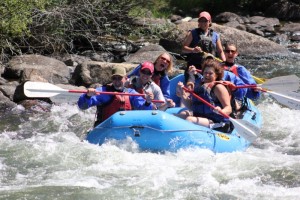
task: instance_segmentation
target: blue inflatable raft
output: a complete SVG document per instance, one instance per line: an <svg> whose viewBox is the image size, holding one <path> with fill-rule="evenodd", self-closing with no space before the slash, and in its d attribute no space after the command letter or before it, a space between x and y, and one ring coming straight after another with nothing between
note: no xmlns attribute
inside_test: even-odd
<svg viewBox="0 0 300 200"><path fill-rule="evenodd" d="M175 152L179 149L186 148L204 148L212 150L214 152L225 152L242 151L246 149L251 143L247 140L238 134L237 130L235 129L230 133L225 133L194 124L172 115L179 112L184 108L177 107L169 109L165 112L156 110L150 111L121 111L116 113L100 124L87 134L86 140L91 143L100 145L110 140L116 140L122 142L129 138L136 142L142 151L161 152L168 151ZM248 100L249 109L244 112L242 119L258 127L261 127L262 119L259 110L255 107L253 103ZM171 95L175 96L175 86L177 82L182 80L184 76L178 76L171 80ZM178 99L171 97L178 103Z"/></svg>

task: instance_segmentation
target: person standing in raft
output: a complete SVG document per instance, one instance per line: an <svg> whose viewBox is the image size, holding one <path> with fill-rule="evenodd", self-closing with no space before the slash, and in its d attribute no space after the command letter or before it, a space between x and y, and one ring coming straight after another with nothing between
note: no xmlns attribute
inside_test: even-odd
<svg viewBox="0 0 300 200"><path fill-rule="evenodd" d="M155 108L153 109L165 110L169 107L175 107L175 104L172 99L169 99L165 100L160 87L151 79L154 73L154 66L151 62L147 61L141 64L140 73L139 71L139 76L131 76L131 77L125 85L136 90L137 92L142 93L146 92L153 93L154 97L154 100L160 100L165 102L163 103L155 103Z"/></svg>
<svg viewBox="0 0 300 200"><path fill-rule="evenodd" d="M182 53L187 54L187 67L185 71L185 81L189 80L188 79L188 68L193 65L198 69L200 69L203 61L203 57L208 53L212 54L213 56L220 57L224 62L226 58L224 54L220 37L218 33L214 31L210 28L212 24L211 16L208 12L204 11L199 14L198 23L198 28L189 31L183 43Z"/></svg>
<svg viewBox="0 0 300 200"><path fill-rule="evenodd" d="M230 132L232 128L230 121L223 116L217 113L220 111L228 115L230 115L232 111L231 102L231 93L228 87L217 81L222 81L224 71L222 66L220 66L220 63L211 59L209 59L203 62L202 68L203 72L203 77L202 81L198 84L196 84L194 90L195 94L201 97L208 102L216 107L214 110L193 96L191 97L189 93L181 88L185 85L180 81L177 86L177 94L181 99L185 107L192 111L192 115L189 111L189 115L178 116L191 122L207 127L225 132Z"/></svg>
<svg viewBox="0 0 300 200"><path fill-rule="evenodd" d="M88 88L87 93L80 96L78 102L78 107L83 110L87 109L93 106L97 106L97 118L94 124L94 128L96 126L105 120L118 111L138 109L139 110L152 110L154 105L150 102L153 100L153 94L145 92L145 99L141 96L119 95L97 94L97 92L114 92L123 93L138 94L134 89L123 87L126 80L126 71L124 67L118 67L113 68L111 77L112 83L103 86L98 88Z"/></svg>

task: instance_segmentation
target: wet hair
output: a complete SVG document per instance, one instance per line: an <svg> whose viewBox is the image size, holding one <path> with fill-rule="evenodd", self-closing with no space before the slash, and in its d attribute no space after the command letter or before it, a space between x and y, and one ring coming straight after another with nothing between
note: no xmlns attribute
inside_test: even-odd
<svg viewBox="0 0 300 200"><path fill-rule="evenodd" d="M208 59L204 61L202 65L202 72L204 72L205 68L211 67L212 68L213 68L216 74L216 81L221 81L223 77L224 73L224 72L223 68L219 62L211 59Z"/></svg>
<svg viewBox="0 0 300 200"><path fill-rule="evenodd" d="M173 58L169 53L165 52L161 54L160 54L157 58L154 63L154 67L160 58L161 57L164 55L168 55L170 59L170 62L168 66L165 70L168 74L169 73L173 71Z"/></svg>

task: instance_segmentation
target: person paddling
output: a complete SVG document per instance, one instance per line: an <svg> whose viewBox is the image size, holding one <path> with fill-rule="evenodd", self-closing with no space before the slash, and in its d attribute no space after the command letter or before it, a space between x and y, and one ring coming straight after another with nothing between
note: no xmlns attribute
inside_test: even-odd
<svg viewBox="0 0 300 200"><path fill-rule="evenodd" d="M134 89L123 87L126 80L126 71L124 67L117 66L112 69L111 83L98 88L88 88L88 92L80 96L77 103L79 108L83 110L87 109L93 106L97 106L97 115L96 113L97 118L94 124L94 127L101 123L101 122L105 120L118 111L138 109L143 110L152 110L154 105L150 102L153 100L153 95L145 92L145 99L140 96L129 95L131 94L138 94ZM111 95L105 94L97 95L97 92L102 92L102 91L123 93L127 93L128 95Z"/></svg>
<svg viewBox="0 0 300 200"><path fill-rule="evenodd" d="M242 80L245 84L250 85L255 85L256 83L254 79L252 77L249 71L243 66L235 63L236 58L238 55L238 50L236 45L232 42L229 41L225 43L224 53L225 52L226 61L222 63L222 65L224 68L224 69L233 73ZM247 91L246 96L247 97L253 100L256 100L260 98L261 92L257 89L253 89L249 88Z"/></svg>
<svg viewBox="0 0 300 200"><path fill-rule="evenodd" d="M232 126L228 119L224 118L222 115L218 114L218 111L221 111L226 114L230 115L232 111L231 102L231 93L228 87L217 81L222 81L224 70L217 61L210 59L204 61L202 66L203 72L203 77L202 81L196 84L194 90L195 94L199 96L215 106L214 110L209 107L208 106L192 96L192 99L189 94L182 89L184 85L182 82L179 82L177 88L177 94L181 99L186 108L192 111L192 114L186 111L186 116L183 115L179 116L191 122L214 129L218 128L225 132L229 132L232 130Z"/></svg>

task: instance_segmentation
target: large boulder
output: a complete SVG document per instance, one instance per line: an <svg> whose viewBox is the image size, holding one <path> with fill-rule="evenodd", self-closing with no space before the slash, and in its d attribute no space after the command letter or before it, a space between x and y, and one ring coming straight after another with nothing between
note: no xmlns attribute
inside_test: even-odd
<svg viewBox="0 0 300 200"><path fill-rule="evenodd" d="M149 61L154 62L160 54L167 51L161 46L156 44L152 44L150 45L145 46L140 49L135 53L134 54L130 54L126 59L125 57L125 61L129 63L134 63L139 64L145 61Z"/></svg>
<svg viewBox="0 0 300 200"><path fill-rule="evenodd" d="M17 56L12 58L9 62L5 70L3 77L10 79L18 79L22 82L27 80L36 81L41 81L53 83L68 83L69 81L70 75L68 67L62 62L58 60L51 58L39 55L23 55L21 56Z"/></svg>
<svg viewBox="0 0 300 200"><path fill-rule="evenodd" d="M212 29L220 33L222 44L226 41L231 40L236 41L238 46L240 55L255 56L260 57L260 56L289 55L290 52L284 47L274 42L262 37L238 29L220 25L213 23ZM174 40L174 36L170 39L163 39L168 41L170 43L177 43L172 45L172 47L178 47L173 49L168 49L168 46L164 46L161 42L161 45L169 51L172 51L177 53L181 53L182 44L189 30L191 30L197 27L197 21L193 20L189 22L184 22L177 25L178 33L177 37L175 35L176 40Z"/></svg>
<svg viewBox="0 0 300 200"><path fill-rule="evenodd" d="M132 69L132 68L137 66L136 64L128 63L111 63L105 62L87 61L77 66L70 81L72 85L88 87L94 84L99 84L103 85L108 83L111 82L112 68L115 66L120 66L125 67L125 68L127 72Z"/></svg>

